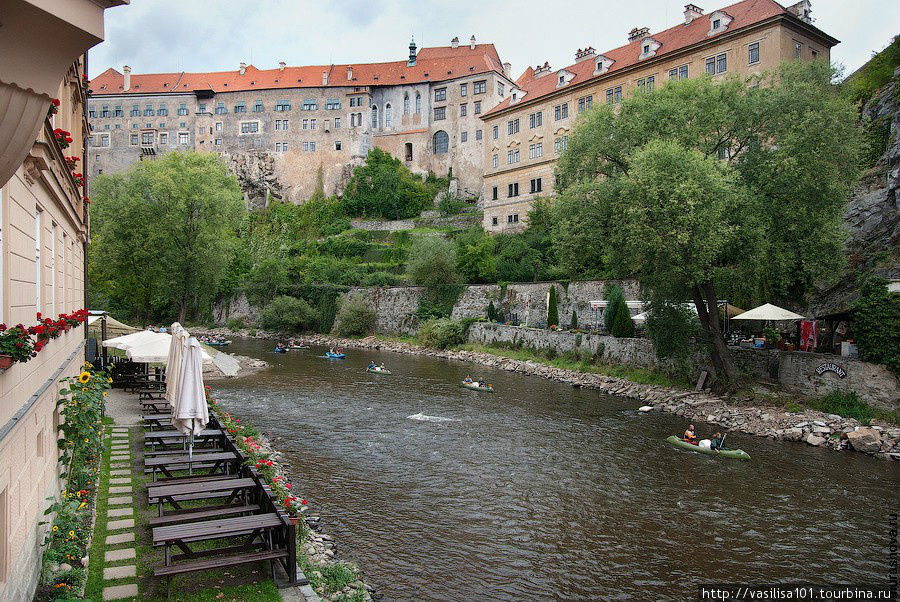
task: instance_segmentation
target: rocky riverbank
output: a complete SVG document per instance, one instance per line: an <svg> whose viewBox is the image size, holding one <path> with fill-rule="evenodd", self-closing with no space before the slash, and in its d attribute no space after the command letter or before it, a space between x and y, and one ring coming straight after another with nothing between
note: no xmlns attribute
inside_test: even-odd
<svg viewBox="0 0 900 602"><path fill-rule="evenodd" d="M558 368L533 361L523 361L482 352L432 349L404 342L388 341L374 337L348 339L325 335L311 335L303 338L309 343L350 348L375 349L461 361L548 379L578 387L593 389L605 394L627 397L642 401L641 411L663 411L681 416L691 421L703 422L730 430L778 440L804 442L810 445L828 447L835 450L852 450L870 454L885 459L900 460L900 427L884 424L864 426L854 419L809 409L799 412L789 412L783 407L762 405L752 400L723 397L704 391L695 391L635 383L621 378ZM278 334L256 331L256 338L278 338Z"/></svg>

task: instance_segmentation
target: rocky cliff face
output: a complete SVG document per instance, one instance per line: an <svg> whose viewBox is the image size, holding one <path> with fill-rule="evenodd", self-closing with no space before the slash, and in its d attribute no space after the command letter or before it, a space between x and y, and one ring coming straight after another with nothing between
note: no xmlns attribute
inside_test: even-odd
<svg viewBox="0 0 900 602"><path fill-rule="evenodd" d="M239 184L249 202L251 208L256 208L264 206L270 197L283 198L283 188L275 172L275 158L269 153L260 151L226 155L225 159L230 169L236 176Z"/></svg>
<svg viewBox="0 0 900 602"><path fill-rule="evenodd" d="M848 201L845 216L849 236L847 246L849 270L835 285L817 291L811 304L809 314L821 315L846 310L856 295L856 278L858 274L870 271L887 278L900 278L900 199L898 193L900 186L900 67L895 71L893 81L881 89L863 106L862 115L863 122L888 133L886 147L874 166L866 172L857 190Z"/></svg>

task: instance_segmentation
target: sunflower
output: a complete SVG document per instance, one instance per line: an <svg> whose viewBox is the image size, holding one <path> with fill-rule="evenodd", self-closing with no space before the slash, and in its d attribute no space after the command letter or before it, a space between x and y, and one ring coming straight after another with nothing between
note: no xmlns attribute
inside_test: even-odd
<svg viewBox="0 0 900 602"><path fill-rule="evenodd" d="M80 383L85 384L89 382L91 377L90 373L86 371L82 371L79 376L78 379Z"/></svg>

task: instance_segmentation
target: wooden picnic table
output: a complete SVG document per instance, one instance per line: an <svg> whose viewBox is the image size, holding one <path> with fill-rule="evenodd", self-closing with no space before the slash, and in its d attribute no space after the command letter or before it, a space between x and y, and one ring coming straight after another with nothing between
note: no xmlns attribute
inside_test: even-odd
<svg viewBox="0 0 900 602"><path fill-rule="evenodd" d="M184 448L186 444L189 440L189 436L183 434L177 430L162 430L145 433L145 443L153 447L154 450L162 450L180 448ZM198 434L194 436L195 445L195 449L215 446L216 442L224 436L222 429L212 428L205 428Z"/></svg>
<svg viewBox="0 0 900 602"><path fill-rule="evenodd" d="M238 463L238 455L231 451L220 452L206 453L200 452L191 454L171 455L165 455L145 458L144 463L146 468L150 470L154 481L156 481L157 473L161 472L167 477L172 477L172 470L199 468L209 469L210 475L221 470L227 474L229 463Z"/></svg>
<svg viewBox="0 0 900 602"><path fill-rule="evenodd" d="M166 392L164 388L159 389L151 388L143 388L138 390L139 400L141 402L157 400L164 400Z"/></svg>
<svg viewBox="0 0 900 602"><path fill-rule="evenodd" d="M256 487L256 482L250 478L222 478L218 479L170 484L148 485L148 503L158 505L158 516L162 517L164 513L163 506L168 503L176 510L183 510L181 502L199 499L226 498L224 504L229 505L236 501L240 501L245 505L248 501L248 492Z"/></svg>
<svg viewBox="0 0 900 602"><path fill-rule="evenodd" d="M151 411L158 414L166 414L171 416L171 407L166 399L162 398L158 400L141 400L141 407L142 411Z"/></svg>
<svg viewBox="0 0 900 602"><path fill-rule="evenodd" d="M151 432L155 429L161 429L164 427L171 427L171 412L154 412L140 416L146 427L150 428Z"/></svg>

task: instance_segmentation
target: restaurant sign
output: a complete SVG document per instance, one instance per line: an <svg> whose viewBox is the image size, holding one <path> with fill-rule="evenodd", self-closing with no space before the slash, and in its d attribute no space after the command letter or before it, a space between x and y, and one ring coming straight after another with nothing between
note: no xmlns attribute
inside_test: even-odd
<svg viewBox="0 0 900 602"><path fill-rule="evenodd" d="M822 375L826 372L833 372L837 374L840 378L844 378L847 374L844 368L832 362L826 362L817 367L816 371L818 375Z"/></svg>

